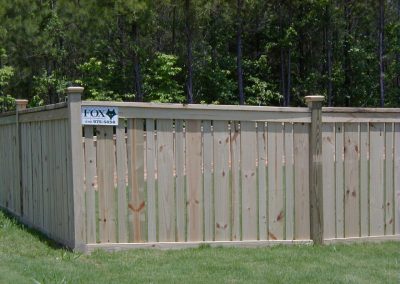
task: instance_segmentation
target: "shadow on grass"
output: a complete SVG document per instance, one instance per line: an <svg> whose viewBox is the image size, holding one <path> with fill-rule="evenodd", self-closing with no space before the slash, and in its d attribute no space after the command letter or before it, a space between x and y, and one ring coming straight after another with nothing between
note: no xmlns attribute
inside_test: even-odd
<svg viewBox="0 0 400 284"><path fill-rule="evenodd" d="M42 232L23 223L20 219L20 218L9 212L1 208L0 207L0 212L4 217L6 219L11 223L17 228L28 233L34 237L36 239L42 243L53 249L58 250L65 250L72 251L71 249L60 243L52 239Z"/></svg>

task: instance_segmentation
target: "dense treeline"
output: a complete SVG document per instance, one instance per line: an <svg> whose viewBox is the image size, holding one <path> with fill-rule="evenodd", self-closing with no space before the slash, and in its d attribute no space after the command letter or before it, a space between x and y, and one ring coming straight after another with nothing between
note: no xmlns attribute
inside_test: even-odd
<svg viewBox="0 0 400 284"><path fill-rule="evenodd" d="M289 1L265 0L16 0L0 0L0 99L2 108L14 98L29 98L32 105L57 102L64 99L65 86L79 84L84 86L86 99L108 100L182 102L232 104L283 105L304 105L303 96L311 94L325 95L327 106L400 106L400 0L293 0Z"/></svg>

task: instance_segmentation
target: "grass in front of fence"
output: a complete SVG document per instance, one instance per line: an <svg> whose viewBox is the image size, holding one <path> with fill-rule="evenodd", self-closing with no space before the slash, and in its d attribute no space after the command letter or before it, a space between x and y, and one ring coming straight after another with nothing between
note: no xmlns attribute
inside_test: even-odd
<svg viewBox="0 0 400 284"><path fill-rule="evenodd" d="M390 242L381 244L314 246L279 246L270 248L254 249L220 248L213 249L206 247L174 251L146 250L136 250L116 253L96 252L89 256L75 253L59 248L36 232L28 230L0 211L0 283L170 283L313 283L398 283L400 279L400 243Z"/></svg>

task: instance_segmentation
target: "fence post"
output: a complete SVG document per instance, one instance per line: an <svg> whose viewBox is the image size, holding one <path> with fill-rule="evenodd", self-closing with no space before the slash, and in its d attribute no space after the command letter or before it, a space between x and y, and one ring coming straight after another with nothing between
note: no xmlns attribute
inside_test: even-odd
<svg viewBox="0 0 400 284"><path fill-rule="evenodd" d="M86 243L85 230L85 203L84 188L83 165L82 133L81 116L81 96L84 89L83 87L70 87L66 90L68 98L68 105L69 137L70 141L69 154L70 164L69 162L70 172L70 176L69 177L72 188L68 189L72 192L72 199L69 199L72 203L69 209L72 217L71 223L73 222L71 239L73 248L77 250L82 250L85 243Z"/></svg>
<svg viewBox="0 0 400 284"><path fill-rule="evenodd" d="M22 217L24 212L23 211L23 205L24 207L23 200L22 179L22 164L21 145L19 119L19 112L26 109L27 108L28 100L22 99L16 99L16 145L18 162L17 173L17 177L19 193L17 198L19 198L18 203L19 206L15 206L18 207L13 209L15 209L15 213L20 217Z"/></svg>
<svg viewBox="0 0 400 284"><path fill-rule="evenodd" d="M315 244L322 244L324 239L323 226L323 182L322 159L322 103L325 97L321 96L306 96L305 98L311 113L311 122L309 160L310 199L310 234L311 238Z"/></svg>

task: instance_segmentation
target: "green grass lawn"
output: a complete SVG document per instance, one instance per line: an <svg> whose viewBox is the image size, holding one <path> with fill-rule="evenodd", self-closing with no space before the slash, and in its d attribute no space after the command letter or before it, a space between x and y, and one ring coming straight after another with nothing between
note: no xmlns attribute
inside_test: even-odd
<svg viewBox="0 0 400 284"><path fill-rule="evenodd" d="M204 247L196 249L162 251L158 250L134 250L116 253L96 252L91 255L82 255L59 248L38 234L23 227L0 211L0 283L163 283L357 283L400 283L400 242L390 242L379 244L315 246L279 246L259 249L215 248Z"/></svg>

